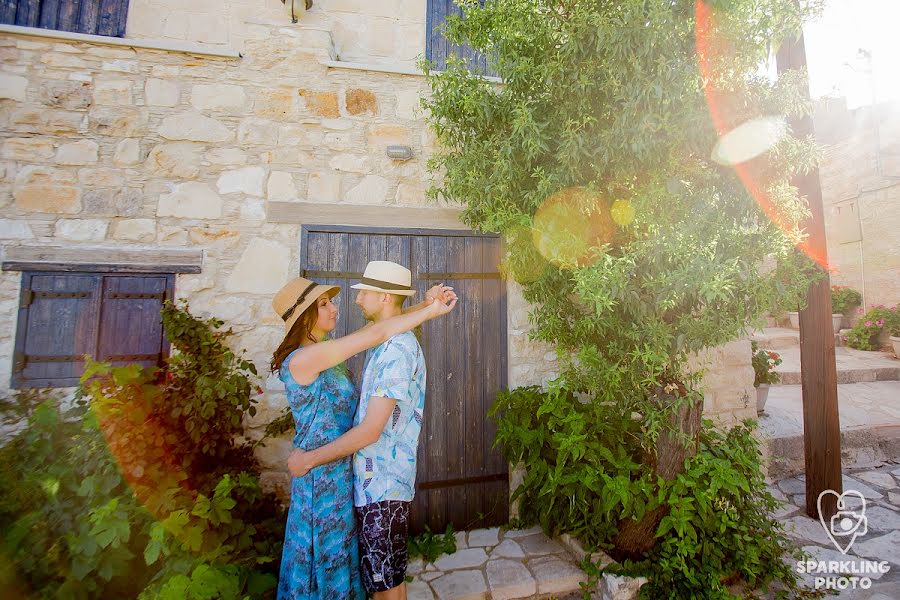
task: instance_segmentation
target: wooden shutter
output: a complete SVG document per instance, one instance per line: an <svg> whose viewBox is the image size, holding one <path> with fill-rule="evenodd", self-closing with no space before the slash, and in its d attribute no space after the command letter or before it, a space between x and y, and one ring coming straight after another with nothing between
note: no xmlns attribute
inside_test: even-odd
<svg viewBox="0 0 900 600"><path fill-rule="evenodd" d="M411 529L421 532L426 524L432 531L443 531L451 522L457 530L504 524L508 519L508 467L499 450L493 448L496 428L486 414L500 389L506 386L506 319L505 288L499 273L500 238L470 232L326 226L304 226L301 235L301 275L324 283L339 284L343 289L338 299L339 317L334 336L346 335L365 324L360 311L353 303L356 292L348 287L359 280L368 260L391 260L410 267L417 293L410 302L419 302L428 288L441 281L456 288L461 298L452 315L424 323L419 334L427 365L426 410L420 438L417 466L417 491L411 510ZM347 362L359 384L364 357L363 352Z"/></svg>
<svg viewBox="0 0 900 600"><path fill-rule="evenodd" d="M0 0L0 23L114 37L124 37L128 10L128 0Z"/></svg>
<svg viewBox="0 0 900 600"><path fill-rule="evenodd" d="M487 60L485 56L476 52L467 45L460 45L452 44L443 36L443 26L448 16L453 15L461 15L462 11L453 0L428 0L426 20L426 58L434 63L434 67L439 70L446 67L448 57L457 57L463 59L468 64L470 69L482 74L490 76L497 76L496 71L488 67Z"/></svg>
<svg viewBox="0 0 900 600"><path fill-rule="evenodd" d="M39 273L27 272L23 275L14 360L12 384L14 388L37 387L65 387L77 385L84 368L84 355L116 364L139 363L147 366L159 364L169 349L162 332L160 311L164 300L171 297L175 275L156 275L138 276L89 273Z"/></svg>
<svg viewBox="0 0 900 600"><path fill-rule="evenodd" d="M14 360L13 387L55 387L76 385L83 369L83 358L85 354L96 356L96 335L100 304L101 276L90 274L38 274L24 273L23 278Z"/></svg>
<svg viewBox="0 0 900 600"><path fill-rule="evenodd" d="M104 280L97 355L99 360L118 365L136 363L146 366L155 366L160 364L168 349L163 333L160 313L163 303L168 297L173 275L139 277L106 275Z"/></svg>

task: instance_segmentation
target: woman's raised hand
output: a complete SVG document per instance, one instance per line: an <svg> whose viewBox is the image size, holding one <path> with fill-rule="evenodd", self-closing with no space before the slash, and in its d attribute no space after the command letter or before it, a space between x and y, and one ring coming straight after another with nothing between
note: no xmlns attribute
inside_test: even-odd
<svg viewBox="0 0 900 600"><path fill-rule="evenodd" d="M426 303L430 305L432 302L438 301L446 304L451 301L457 299L457 296L452 287L441 284L438 284L426 291L425 297Z"/></svg>

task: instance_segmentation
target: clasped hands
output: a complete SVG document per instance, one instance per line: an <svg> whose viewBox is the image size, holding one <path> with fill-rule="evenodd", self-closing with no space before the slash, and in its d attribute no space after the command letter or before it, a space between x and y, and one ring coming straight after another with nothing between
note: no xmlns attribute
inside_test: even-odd
<svg viewBox="0 0 900 600"><path fill-rule="evenodd" d="M428 289L425 295L425 303L426 307L438 306L434 308L439 314L446 314L454 307L458 298L452 287L438 284Z"/></svg>

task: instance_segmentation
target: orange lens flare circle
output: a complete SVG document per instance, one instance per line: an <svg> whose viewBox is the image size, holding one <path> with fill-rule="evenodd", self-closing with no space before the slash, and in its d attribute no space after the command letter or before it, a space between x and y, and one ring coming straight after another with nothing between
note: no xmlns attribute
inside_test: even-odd
<svg viewBox="0 0 900 600"><path fill-rule="evenodd" d="M787 124L782 117L774 116L757 117L741 123L735 127L729 127L728 103L724 101L725 93L716 87L713 65L726 58L726 51L731 43L717 33L716 12L703 0L695 0L695 42L703 88L713 124L720 137L712 153L712 160L723 165L733 167L742 183L769 219L791 238L793 227L780 212L748 163L753 159L759 157L776 145L787 134ZM797 247L820 266L830 270L823 253L814 249L808 239L798 243Z"/></svg>
<svg viewBox="0 0 900 600"><path fill-rule="evenodd" d="M569 187L559 191L548 197L533 216L532 237L534 247L548 261L561 268L574 268L588 266L595 258L594 249L614 241L616 233L616 226L607 201L598 193L583 187Z"/></svg>

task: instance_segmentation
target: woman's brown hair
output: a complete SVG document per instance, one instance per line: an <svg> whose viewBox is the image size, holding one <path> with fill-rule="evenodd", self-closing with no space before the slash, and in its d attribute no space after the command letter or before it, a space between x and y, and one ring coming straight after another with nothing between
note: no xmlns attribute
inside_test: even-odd
<svg viewBox="0 0 900 600"><path fill-rule="evenodd" d="M319 302L317 298L301 315L295 322L273 355L270 365L271 372L275 373L279 372L283 362L290 353L302 345L305 341L317 342L317 340L310 334L318 318Z"/></svg>

